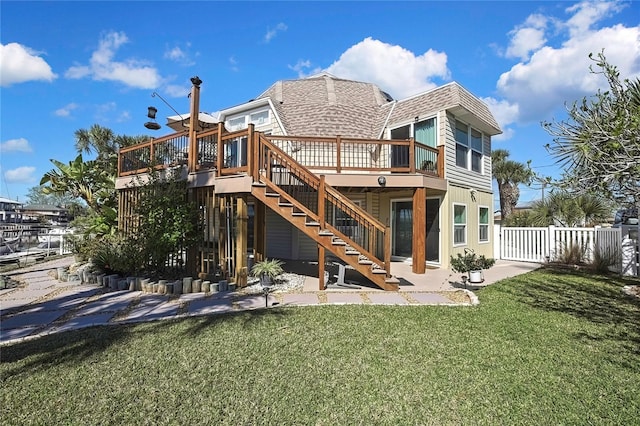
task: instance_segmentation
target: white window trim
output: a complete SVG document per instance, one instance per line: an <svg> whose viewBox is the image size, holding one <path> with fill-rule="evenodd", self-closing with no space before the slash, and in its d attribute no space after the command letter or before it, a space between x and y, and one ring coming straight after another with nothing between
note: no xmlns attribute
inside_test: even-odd
<svg viewBox="0 0 640 426"><path fill-rule="evenodd" d="M452 239L453 247L462 247L468 245L468 213L469 213L467 204L461 203L452 203ZM455 206L463 206L465 209L464 237L464 243L455 243L455 231L456 225L462 225L460 224L456 224L455 219Z"/></svg>
<svg viewBox="0 0 640 426"><path fill-rule="evenodd" d="M435 119L436 139L436 147L439 146L440 142L439 121L440 119L437 114L434 114L423 117L418 117L418 120L404 121L396 123L392 127L388 127L387 132L387 139L390 139L392 130L398 129L404 127L408 125L410 127L409 131L410 137L415 137L415 123L417 123L432 119Z"/></svg>
<svg viewBox="0 0 640 426"><path fill-rule="evenodd" d="M483 176L485 173L484 161L485 157L484 148L484 144L485 136L483 132L467 123L456 118L455 120L454 133L454 142L455 144L454 155L457 155L457 145L466 146L466 167L459 166L456 161L455 163L456 167L464 169ZM458 122L467 126L467 144L465 145L458 142L455 138L456 127L457 127ZM481 147L481 151L474 149L471 140L472 129L481 134L480 135ZM480 153L481 157L480 162L480 171L473 170L472 162L473 152Z"/></svg>
<svg viewBox="0 0 640 426"><path fill-rule="evenodd" d="M488 206L480 205L478 207L478 243L481 244L489 244L491 239L490 234L490 217L491 211ZM486 225L481 223L480 222L480 209L481 209L483 208L487 209L487 221L488 219L487 225L486 223L487 229L487 240L481 240L480 237L481 233L480 232L480 226Z"/></svg>

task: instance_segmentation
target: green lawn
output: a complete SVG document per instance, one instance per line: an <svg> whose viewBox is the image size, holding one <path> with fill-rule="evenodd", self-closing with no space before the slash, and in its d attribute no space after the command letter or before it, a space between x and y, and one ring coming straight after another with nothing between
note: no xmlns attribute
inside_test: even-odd
<svg viewBox="0 0 640 426"><path fill-rule="evenodd" d="M0 422L4 424L179 424L274 424L325 425L366 424L488 424L577 424L628 425L640 422L640 303L621 294L621 287L629 282L616 277L540 270L495 284L479 292L479 307L419 307L337 306L286 308L128 326L101 327L54 335L1 348Z"/></svg>

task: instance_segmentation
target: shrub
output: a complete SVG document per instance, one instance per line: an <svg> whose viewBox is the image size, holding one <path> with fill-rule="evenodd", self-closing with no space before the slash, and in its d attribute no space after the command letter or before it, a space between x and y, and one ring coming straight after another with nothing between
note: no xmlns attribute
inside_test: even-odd
<svg viewBox="0 0 640 426"><path fill-rule="evenodd" d="M570 242L570 243L563 245L556 256L556 261L562 264L571 265L575 265L584 264L586 256L586 248L583 244L579 243Z"/></svg>
<svg viewBox="0 0 640 426"><path fill-rule="evenodd" d="M465 249L464 254L458 253L455 257L451 256L450 262L451 268L454 272L461 273L466 273L470 271L490 269L495 263L495 259L486 257L483 255L477 255L472 249Z"/></svg>

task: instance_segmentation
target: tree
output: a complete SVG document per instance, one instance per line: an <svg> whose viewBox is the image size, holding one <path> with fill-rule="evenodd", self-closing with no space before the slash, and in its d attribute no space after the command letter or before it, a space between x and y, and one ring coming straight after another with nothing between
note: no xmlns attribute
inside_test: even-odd
<svg viewBox="0 0 640 426"><path fill-rule="evenodd" d="M84 161L80 153L74 160L66 164L54 159L49 160L57 167L44 174L39 185L49 184L42 189L44 194L55 194L59 196L69 195L75 198L81 198L93 212L97 212L106 207L114 207L116 203L115 195L115 176L106 171L95 161Z"/></svg>
<svg viewBox="0 0 640 426"><path fill-rule="evenodd" d="M499 194L502 219L508 219L517 204L519 197L519 184L529 184L533 176L533 173L528 164L524 164L508 159L509 155L509 151L502 149L496 149L491 153L492 163L492 173L497 182Z"/></svg>
<svg viewBox="0 0 640 426"><path fill-rule="evenodd" d="M605 55L602 51L594 58L593 54L588 55L598 69L590 68L591 73L604 75L610 88L605 91L598 90L594 96L575 102L568 109L568 120L562 121L542 122L543 127L553 138L553 143L547 145L547 149L565 169L561 182L562 186L581 193L594 193L611 200L625 204L640 204L640 131L640 79L630 80L621 80L618 69L607 62Z"/></svg>
<svg viewBox="0 0 640 426"><path fill-rule="evenodd" d="M608 220L612 214L613 209L609 201L600 197L589 194L585 194L576 196L566 191L557 190L552 192L544 199L536 201L532 204L532 209L528 218L531 226L543 226L556 225L568 227L587 226L593 226Z"/></svg>
<svg viewBox="0 0 640 426"><path fill-rule="evenodd" d="M80 129L75 131L75 145L76 149L79 154L96 154L95 162L107 171L115 175L117 172L118 149L144 142L148 140L148 136L137 136L115 135L112 130L101 126L96 123L88 129Z"/></svg>
<svg viewBox="0 0 640 426"><path fill-rule="evenodd" d="M35 186L29 189L26 197L28 205L29 204L49 205L63 207L70 207L73 203L77 203L79 201L70 194L62 194L48 193L47 187L43 185Z"/></svg>

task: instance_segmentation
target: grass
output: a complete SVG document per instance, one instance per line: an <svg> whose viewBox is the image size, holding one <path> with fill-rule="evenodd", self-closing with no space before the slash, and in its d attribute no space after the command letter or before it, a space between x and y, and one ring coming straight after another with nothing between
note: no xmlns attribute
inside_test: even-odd
<svg viewBox="0 0 640 426"><path fill-rule="evenodd" d="M318 425L367 424L395 425L404 424L607 424L637 424L640 404L640 303L621 294L621 287L629 282L618 277L549 270L540 270L495 284L479 293L481 304L476 307L417 307L333 306L288 308L124 326L93 328L49 336L1 348L0 418L3 424L314 424Z"/></svg>

